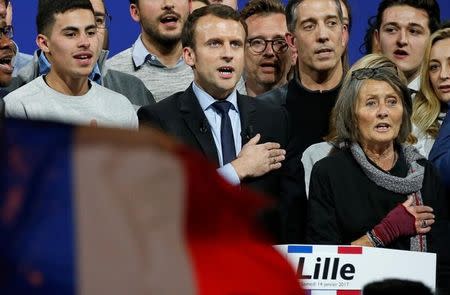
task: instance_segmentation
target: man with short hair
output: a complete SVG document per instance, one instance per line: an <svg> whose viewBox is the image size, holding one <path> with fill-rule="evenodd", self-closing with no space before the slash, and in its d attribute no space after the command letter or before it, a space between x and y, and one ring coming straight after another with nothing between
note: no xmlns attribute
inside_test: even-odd
<svg viewBox="0 0 450 295"><path fill-rule="evenodd" d="M194 74L194 82L185 91L173 95L158 104L141 108L138 113L141 123L152 124L177 137L183 142L200 151L219 166L219 172L234 184L244 183L277 198L278 212L267 219L270 227L278 242L301 242L304 213L303 215L305 197L302 166L287 149L289 141L289 127L287 113L283 108L264 103L238 93L236 87L244 67L244 49L246 37L246 26L236 11L226 5L210 5L196 10L190 15L183 30L183 55L188 65L192 67Z"/></svg>
<svg viewBox="0 0 450 295"><path fill-rule="evenodd" d="M409 83L408 87L415 92L420 88L420 67L428 40L431 34L438 29L440 21L440 9L436 0L384 0L379 3L376 19L376 39L382 53L398 66L400 70L404 73Z"/></svg>
<svg viewBox="0 0 450 295"><path fill-rule="evenodd" d="M91 80L109 89L126 96L137 110L141 106L155 103L153 95L145 86L141 80L134 76L111 69L105 64L109 51L101 48L107 47L109 17L104 4L104 0L90 0L94 11L95 21L97 25L97 36L99 40L99 53L97 62L89 76ZM16 89L31 81L37 77L48 73L50 69L51 64L45 53L39 49L34 52L33 60L18 72L17 77L7 89L11 91Z"/></svg>
<svg viewBox="0 0 450 295"><path fill-rule="evenodd" d="M181 31L189 12L189 0L130 0L130 12L133 20L140 23L141 33L132 47L125 50L112 57L107 63L110 67L123 72L134 75L142 80L146 86L153 94L157 102L176 92L185 90L193 80L193 74L191 68L182 60Z"/></svg>
<svg viewBox="0 0 450 295"><path fill-rule="evenodd" d="M343 18L340 0L290 0L286 8L287 21L289 32L286 36L288 43L297 49L298 55L297 61L296 76L285 86L271 91L258 97L258 99L265 100L283 106L288 110L291 120L296 149L300 157L306 148L315 143L322 141L329 131L329 118L339 92L344 73L342 58L346 44L345 34L346 28L343 24Z"/></svg>
<svg viewBox="0 0 450 295"><path fill-rule="evenodd" d="M247 95L252 96L260 95L274 88L279 87L287 83L287 77L292 65L292 55L291 50L285 40L285 35L288 31L287 29L285 13L283 5L279 0L250 0L241 12L241 17L246 23L248 27L248 35L246 44L245 59L245 83Z"/></svg>
<svg viewBox="0 0 450 295"><path fill-rule="evenodd" d="M136 114L131 104L126 97L90 81L88 77L96 64L100 50L99 39L97 35L97 27L92 6L89 0L76 0L72 1L60 0L40 1L36 20L38 32L36 42L51 64L48 74L39 77L8 95L4 98L6 107L6 116L20 118L38 120L49 120L75 124L136 129L138 125Z"/></svg>

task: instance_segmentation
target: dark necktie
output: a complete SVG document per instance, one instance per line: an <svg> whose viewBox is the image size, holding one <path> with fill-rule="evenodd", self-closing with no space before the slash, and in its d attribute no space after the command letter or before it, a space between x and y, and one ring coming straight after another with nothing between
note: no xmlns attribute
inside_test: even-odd
<svg viewBox="0 0 450 295"><path fill-rule="evenodd" d="M232 105L229 101L217 101L211 105L221 116L221 141L222 149L223 165L227 164L236 158L236 153L234 140L232 127L230 118L228 113Z"/></svg>

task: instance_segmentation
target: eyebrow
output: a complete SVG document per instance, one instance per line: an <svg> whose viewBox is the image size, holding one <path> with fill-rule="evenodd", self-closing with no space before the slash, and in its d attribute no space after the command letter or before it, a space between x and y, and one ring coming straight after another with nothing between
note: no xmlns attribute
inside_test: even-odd
<svg viewBox="0 0 450 295"><path fill-rule="evenodd" d="M318 18L317 18L310 17L300 22L301 24L307 22L317 22ZM323 19L327 20L333 18L339 19L337 15L326 15Z"/></svg>
<svg viewBox="0 0 450 295"><path fill-rule="evenodd" d="M416 23L410 22L406 25L410 27L412 26L413 27L419 27L425 29L425 27L420 24ZM384 23L383 27L390 25L398 27L400 27L400 24L396 22L389 22L385 24Z"/></svg>
<svg viewBox="0 0 450 295"><path fill-rule="evenodd" d="M69 26L65 27L60 31L79 31L80 29L79 27ZM96 25L92 24L90 25L89 25L85 27L84 26L84 30L92 29L96 28ZM82 27L81 29L83 29Z"/></svg>
<svg viewBox="0 0 450 295"><path fill-rule="evenodd" d="M261 35L258 35L254 36L248 36L247 39L267 39L263 36ZM271 38L274 39L280 39L280 38L284 39L285 37L284 35L280 34L276 34Z"/></svg>

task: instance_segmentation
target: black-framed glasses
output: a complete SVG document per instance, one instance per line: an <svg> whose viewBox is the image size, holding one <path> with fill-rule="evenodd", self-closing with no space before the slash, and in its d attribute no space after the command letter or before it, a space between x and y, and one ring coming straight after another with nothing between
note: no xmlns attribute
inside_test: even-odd
<svg viewBox="0 0 450 295"><path fill-rule="evenodd" d="M370 79L381 74L386 73L386 71L393 70L398 74L397 69L396 67L392 66L380 66L382 67L372 68L364 68L358 69L352 72L352 79L353 79L361 80Z"/></svg>
<svg viewBox="0 0 450 295"><path fill-rule="evenodd" d="M12 39L14 34L13 33L13 27L10 25L6 25L8 26L0 27L0 38L6 37L10 39Z"/></svg>
<svg viewBox="0 0 450 295"><path fill-rule="evenodd" d="M107 13L95 13L95 16L96 26L101 29L109 28L110 24L112 20L112 16L110 15L106 12Z"/></svg>
<svg viewBox="0 0 450 295"><path fill-rule="evenodd" d="M288 45L284 38L271 39L253 38L246 41L249 45L250 49L256 53L262 53L266 50L268 43L271 43L272 50L276 53L281 53L285 52L288 48Z"/></svg>

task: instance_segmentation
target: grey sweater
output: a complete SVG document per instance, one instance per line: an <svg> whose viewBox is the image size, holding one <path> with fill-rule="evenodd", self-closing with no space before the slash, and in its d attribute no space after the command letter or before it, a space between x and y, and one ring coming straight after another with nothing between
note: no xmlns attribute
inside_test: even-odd
<svg viewBox="0 0 450 295"><path fill-rule="evenodd" d="M96 126L121 128L128 129L138 129L138 121L136 113L133 107L126 97L99 85L91 82L91 86L89 90L86 94L79 96L69 96L56 91L48 86L45 82L42 75L34 80L4 97L6 116L15 118L53 121L81 125L93 125L94 121Z"/></svg>
<svg viewBox="0 0 450 295"><path fill-rule="evenodd" d="M141 67L135 67L132 57L132 48L128 48L114 56L107 61L107 66L116 70L133 75L142 80L147 88L151 91L155 98L156 102L158 102L171 95L177 92L185 91L193 80L194 77L192 69L185 63L172 68L156 66L146 62Z"/></svg>

